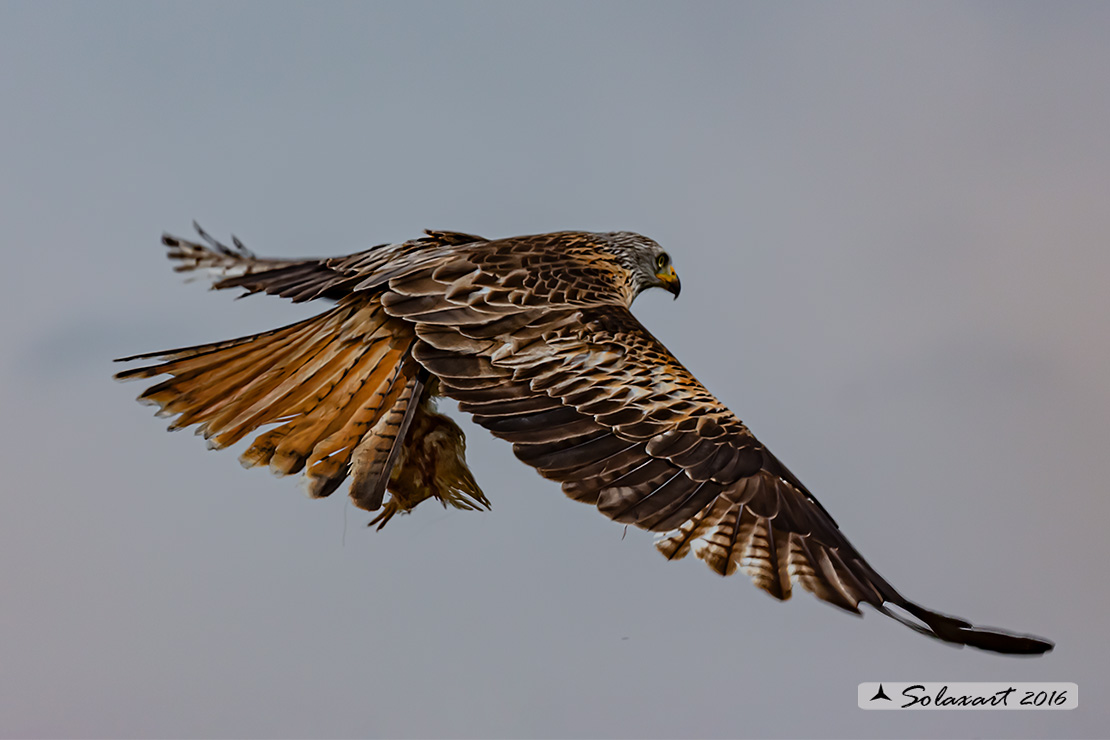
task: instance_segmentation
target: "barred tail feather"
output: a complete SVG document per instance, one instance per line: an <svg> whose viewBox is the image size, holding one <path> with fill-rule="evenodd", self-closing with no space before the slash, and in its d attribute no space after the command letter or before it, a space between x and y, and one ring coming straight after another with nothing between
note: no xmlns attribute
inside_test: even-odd
<svg viewBox="0 0 1110 740"><path fill-rule="evenodd" d="M426 372L420 371L407 381L395 402L390 404L388 412L380 415L374 426L355 450L351 464L352 481L350 495L352 501L365 510L374 511L381 507L387 485L394 466L397 461L425 389Z"/></svg>

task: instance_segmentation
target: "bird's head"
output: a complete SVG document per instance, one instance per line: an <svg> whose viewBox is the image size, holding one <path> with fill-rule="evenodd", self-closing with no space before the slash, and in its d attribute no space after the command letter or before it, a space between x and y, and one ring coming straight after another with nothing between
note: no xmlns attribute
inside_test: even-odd
<svg viewBox="0 0 1110 740"><path fill-rule="evenodd" d="M629 232L621 232L609 236L614 237L609 249L628 272L634 296L647 289L654 287L659 287L671 292L676 299L681 292L681 282L675 270L670 256L658 243L644 236Z"/></svg>

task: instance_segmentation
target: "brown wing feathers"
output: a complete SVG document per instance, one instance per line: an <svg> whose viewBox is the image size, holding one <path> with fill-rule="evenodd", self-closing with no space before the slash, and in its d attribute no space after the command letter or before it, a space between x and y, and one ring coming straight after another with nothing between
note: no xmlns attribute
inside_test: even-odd
<svg viewBox="0 0 1110 740"><path fill-rule="evenodd" d="M392 280L382 303L387 312L417 324L414 357L440 379L444 392L494 434L513 443L515 455L547 477L561 482L568 497L592 504L612 519L655 531L671 531L656 545L670 559L682 558L691 550L722 576L743 569L759 587L779 599L789 598L795 583L835 606L857 614L862 601L938 639L1005 652L1042 652L1052 645L1039 639L978 628L922 608L904 599L861 558L813 496L738 420L700 385L622 306L607 304L603 295L595 305L533 307L510 300L490 286L490 275L459 266L449 290L437 293L424 273L414 273L411 292L403 279ZM903 608L925 626L891 611L887 604Z"/></svg>
<svg viewBox="0 0 1110 740"><path fill-rule="evenodd" d="M386 413L405 385L404 360L413 338L409 325L386 316L376 300L350 300L316 317L273 332L151 356L166 360L160 364L122 372L117 377L125 379L163 374L172 376L144 392L139 399L159 405L161 415L179 415L169 428L176 429L195 424L214 449L230 446L267 424L279 425L257 437L240 458L245 466L266 465L277 474L291 474L306 469L309 492L316 497L329 494L347 477L350 458L368 430ZM407 369L410 376L418 369L410 362Z"/></svg>
<svg viewBox="0 0 1110 740"><path fill-rule="evenodd" d="M421 368L418 372L414 370L412 376L406 383L396 402L386 406L389 412L380 415L374 427L373 432L355 452L351 465L353 477L350 493L351 498L362 508L373 511L381 507L387 483L421 400L424 394L427 372Z"/></svg>
<svg viewBox="0 0 1110 740"><path fill-rule="evenodd" d="M443 260L457 246L484 241L481 237L457 232L427 230L424 237L397 244L383 244L343 257L319 259L267 259L257 257L234 236L232 248L220 243L194 222L194 227L204 243L194 242L164 233L161 241L168 248L167 257L175 263L174 270L180 272L205 270L213 277L213 289L243 288L246 294L262 292L288 298L296 303L321 298L338 300L356 291L369 291L382 286L391 278Z"/></svg>
<svg viewBox="0 0 1110 740"><path fill-rule="evenodd" d="M255 259L238 241L229 249L201 233L210 247L166 237L180 269L207 269L217 275L216 288L236 287L303 300L337 297L339 305L313 319L253 337L152 355L163 363L122 373L120 377L172 376L141 396L177 418L174 428L195 423L215 447L231 444L264 424L278 423L243 454L244 464L266 464L281 474L305 469L313 495L328 495L350 474L352 498L363 508L378 509L386 486L394 495L375 524L432 496L464 509L487 503L463 462L461 430L429 408L426 383L458 401L476 422L512 444L516 456L562 486L568 497L594 505L609 518L663 534L656 547L671 560L692 552L723 576L740 570L777 599L790 598L795 583L835 606L858 614L861 601L934 638L1000 652L1041 653L1053 646L1038 638L979 628L908 602L865 562L810 492L627 311L630 294L613 259L602 257L597 235L569 232L488 242L464 233L430 232L421 239L328 260L268 261Z"/></svg>

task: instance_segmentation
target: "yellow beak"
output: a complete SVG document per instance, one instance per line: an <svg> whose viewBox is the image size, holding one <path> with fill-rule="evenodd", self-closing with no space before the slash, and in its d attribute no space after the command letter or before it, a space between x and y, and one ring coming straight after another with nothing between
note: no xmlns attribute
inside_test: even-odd
<svg viewBox="0 0 1110 740"><path fill-rule="evenodd" d="M663 271L656 273L656 277L661 281L661 287L671 292L676 299L679 296L681 288L681 282L673 266L674 265L670 265Z"/></svg>

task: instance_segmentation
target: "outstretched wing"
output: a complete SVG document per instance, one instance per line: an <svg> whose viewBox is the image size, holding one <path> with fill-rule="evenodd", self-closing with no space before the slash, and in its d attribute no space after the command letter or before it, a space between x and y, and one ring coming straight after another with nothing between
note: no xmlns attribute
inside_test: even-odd
<svg viewBox="0 0 1110 740"><path fill-rule="evenodd" d="M200 238L199 243L163 233L162 242L168 248L167 257L175 263L173 270L186 273L204 271L213 279L213 289L243 288L247 295L260 292L276 295L300 302L321 298L338 300L356 291L373 290L392 278L444 259L453 247L483 241L481 237L457 232L426 230L424 237L397 244L382 244L360 252L340 257L317 259L278 259L258 257L233 236L231 247L219 242L194 222L194 227Z"/></svg>
<svg viewBox="0 0 1110 740"><path fill-rule="evenodd" d="M1053 645L1037 638L976 627L963 620L933 612L905 599L863 559L808 490L714 397L621 305L605 294L578 296L574 306L505 283L495 270L484 269L482 255L472 255L391 280L381 302L387 312L414 323L418 339L413 356L440 380L441 389L492 433L513 443L515 454L546 477L560 482L568 497L594 505L609 518L666 534L656 545L669 559L682 558L691 551L722 576L742 569L760 587L779 599L789 598L795 583L840 608L856 613L863 602L923 633L945 641L1008 653L1042 653Z"/></svg>

